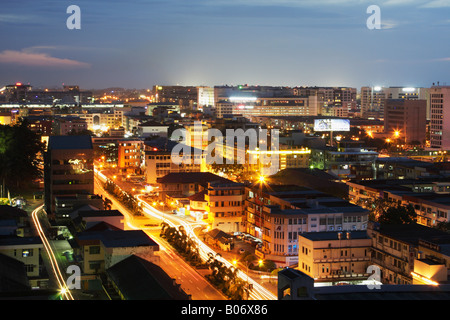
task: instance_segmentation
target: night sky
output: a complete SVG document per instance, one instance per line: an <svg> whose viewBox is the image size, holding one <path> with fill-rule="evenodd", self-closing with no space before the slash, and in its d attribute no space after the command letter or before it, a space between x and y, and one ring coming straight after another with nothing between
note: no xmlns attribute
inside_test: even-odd
<svg viewBox="0 0 450 320"><path fill-rule="evenodd" d="M63 83L69 85L79 85L83 89L97 89L115 86L129 88L150 88L154 85L208 85L239 84L304 86L351 86L359 88L364 85L397 86L431 86L432 82L450 83L450 0L417 1L411 0L368 1L362 0L319 0L313 1L291 0L163 0L159 1L131 0L53 0L0 0L0 86L19 82L28 83L36 87L61 87ZM71 5L78 5L81 10L81 30L68 30L66 8ZM370 15L366 10L371 5L378 5L381 10L382 30L368 30L366 22Z"/></svg>

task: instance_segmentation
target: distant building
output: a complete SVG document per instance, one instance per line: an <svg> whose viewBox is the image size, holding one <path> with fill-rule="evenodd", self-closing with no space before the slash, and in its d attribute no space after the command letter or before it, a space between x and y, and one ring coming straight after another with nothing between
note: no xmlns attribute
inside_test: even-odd
<svg viewBox="0 0 450 320"><path fill-rule="evenodd" d="M137 135L144 138L151 137L168 137L168 132L169 126L160 123L155 121L148 121L138 125L137 130Z"/></svg>
<svg viewBox="0 0 450 320"><path fill-rule="evenodd" d="M341 141L337 147L324 147L312 148L310 159L310 167L323 170L337 178L345 180L354 178L361 179L372 179L374 175L374 163L378 156L378 152L366 148L362 143L353 141Z"/></svg>
<svg viewBox="0 0 450 320"><path fill-rule="evenodd" d="M430 90L430 101L431 105L430 122L430 147L439 150L450 150L450 86L433 86Z"/></svg>
<svg viewBox="0 0 450 320"><path fill-rule="evenodd" d="M387 99L418 100L427 100L427 110L429 110L429 89L425 88L392 87L378 87L380 86L370 87L366 86L361 88L361 114L363 118L384 119L385 110L384 110ZM426 118L429 119L429 111L426 111Z"/></svg>
<svg viewBox="0 0 450 320"><path fill-rule="evenodd" d="M384 127L385 133L392 137L392 141L402 144L409 144L412 142L418 142L421 144L425 144L426 136L426 126L427 122L426 120L427 100L388 99L386 98L384 110Z"/></svg>
<svg viewBox="0 0 450 320"><path fill-rule="evenodd" d="M55 117L53 121L53 125L54 127L53 131L55 135L68 135L74 133L84 132L88 130L88 126L85 120L79 117L67 116L62 117Z"/></svg>

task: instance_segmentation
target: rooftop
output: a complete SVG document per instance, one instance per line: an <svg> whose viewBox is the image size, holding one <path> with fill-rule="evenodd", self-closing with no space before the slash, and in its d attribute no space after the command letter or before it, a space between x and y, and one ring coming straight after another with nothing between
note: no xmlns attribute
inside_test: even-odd
<svg viewBox="0 0 450 320"><path fill-rule="evenodd" d="M158 183L167 184L182 183L180 184L197 183L201 185L206 185L210 182L219 181L224 182L231 183L232 181L214 174L209 172L181 172L177 173L170 173L163 177L158 179Z"/></svg>
<svg viewBox="0 0 450 320"><path fill-rule="evenodd" d="M158 246L144 231L140 230L107 230L103 231L85 231L80 233L76 236L77 240L83 241L98 240L102 242L105 247L128 247L151 246Z"/></svg>
<svg viewBox="0 0 450 320"><path fill-rule="evenodd" d="M132 255L106 270L108 276L116 285L126 300L188 300L189 296L176 285L174 284L174 280L169 277L160 267L148 261L133 255Z"/></svg>
<svg viewBox="0 0 450 320"><path fill-rule="evenodd" d="M339 232L310 232L306 233L303 233L298 236L314 241L338 240L339 240L339 235L338 237ZM365 231L354 231L350 232L350 239L370 239L370 238L367 233L367 231L363 230ZM346 239L346 235L344 232L342 235L342 239Z"/></svg>
<svg viewBox="0 0 450 320"><path fill-rule="evenodd" d="M72 136L69 135L65 136L49 136L48 149L51 150L57 150L80 149L93 149L92 140L91 136L87 135L81 135L77 136L77 135Z"/></svg>

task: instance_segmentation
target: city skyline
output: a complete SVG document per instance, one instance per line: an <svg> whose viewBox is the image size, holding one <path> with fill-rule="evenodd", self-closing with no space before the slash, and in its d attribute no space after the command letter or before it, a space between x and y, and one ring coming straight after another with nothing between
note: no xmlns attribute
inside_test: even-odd
<svg viewBox="0 0 450 320"><path fill-rule="evenodd" d="M8 35L0 46L1 81L4 85L17 82L28 83L37 87L47 87L77 84L83 89L98 89L110 87L137 88L150 88L154 85L230 85L243 84L293 86L347 86L351 87L376 86L428 87L437 82L445 85L450 62L447 30L450 20L446 17L450 7L450 1L391 0L385 1L326 0L322 1L269 1L265 0L239 1L209 1L199 0L186 2L174 1L138 1L130 2L78 1L52 1L5 3L0 18L0 29ZM70 5L78 5L81 10L81 30L69 30L65 24L70 15L66 11ZM369 30L365 24L370 15L366 9L371 5L379 5L381 12L381 29Z"/></svg>

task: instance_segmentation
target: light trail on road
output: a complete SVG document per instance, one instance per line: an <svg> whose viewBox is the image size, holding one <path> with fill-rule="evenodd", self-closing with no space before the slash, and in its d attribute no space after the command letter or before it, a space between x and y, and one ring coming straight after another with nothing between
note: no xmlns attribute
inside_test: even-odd
<svg viewBox="0 0 450 320"><path fill-rule="evenodd" d="M213 250L198 238L193 229L191 224L180 218L171 215L169 216L153 207L149 205L146 201L141 199L142 195L137 195L136 198L141 204L144 213L151 216L162 220L172 227L183 226L188 236L189 236L197 243L201 256L204 261L208 261L209 255L207 254L212 254L220 261L230 268L231 267L236 268L233 264L219 255ZM250 293L250 297L254 300L277 300L276 296L257 282L249 277L242 271L238 270L238 275L242 280L247 281L247 277L249 283L253 285L254 290ZM207 225L206 223L196 223L197 226L202 224Z"/></svg>
<svg viewBox="0 0 450 320"><path fill-rule="evenodd" d="M38 215L39 211L43 210L44 204L34 209L31 215L33 222L38 232L40 238L44 245L44 247L49 257L50 262L54 273L60 288L61 295L66 297L67 300L74 300L69 288L67 286L64 278L59 268L57 260L54 254L50 244L44 232L39 220Z"/></svg>
<svg viewBox="0 0 450 320"><path fill-rule="evenodd" d="M156 218L165 222L170 226L173 227L183 226L186 231L187 235L191 237L196 242L198 246L201 258L206 262L209 258L209 253L216 257L216 259L223 263L229 268L231 267L236 268L233 264L218 254L197 237L192 227L194 225L199 226L208 224L204 223L194 223L196 224L189 223L184 220L173 215L168 215L148 204L145 200L141 199L142 195L143 194L134 196L141 205L143 212L149 216ZM237 275L243 280L249 282L254 287L250 294L250 298L254 300L277 300L277 297L271 292L262 286L257 282L251 278L244 272L242 270L238 269ZM105 175L96 169L94 169L97 177L105 183L108 179ZM129 227L132 224L128 223ZM137 228L134 225L133 228Z"/></svg>

